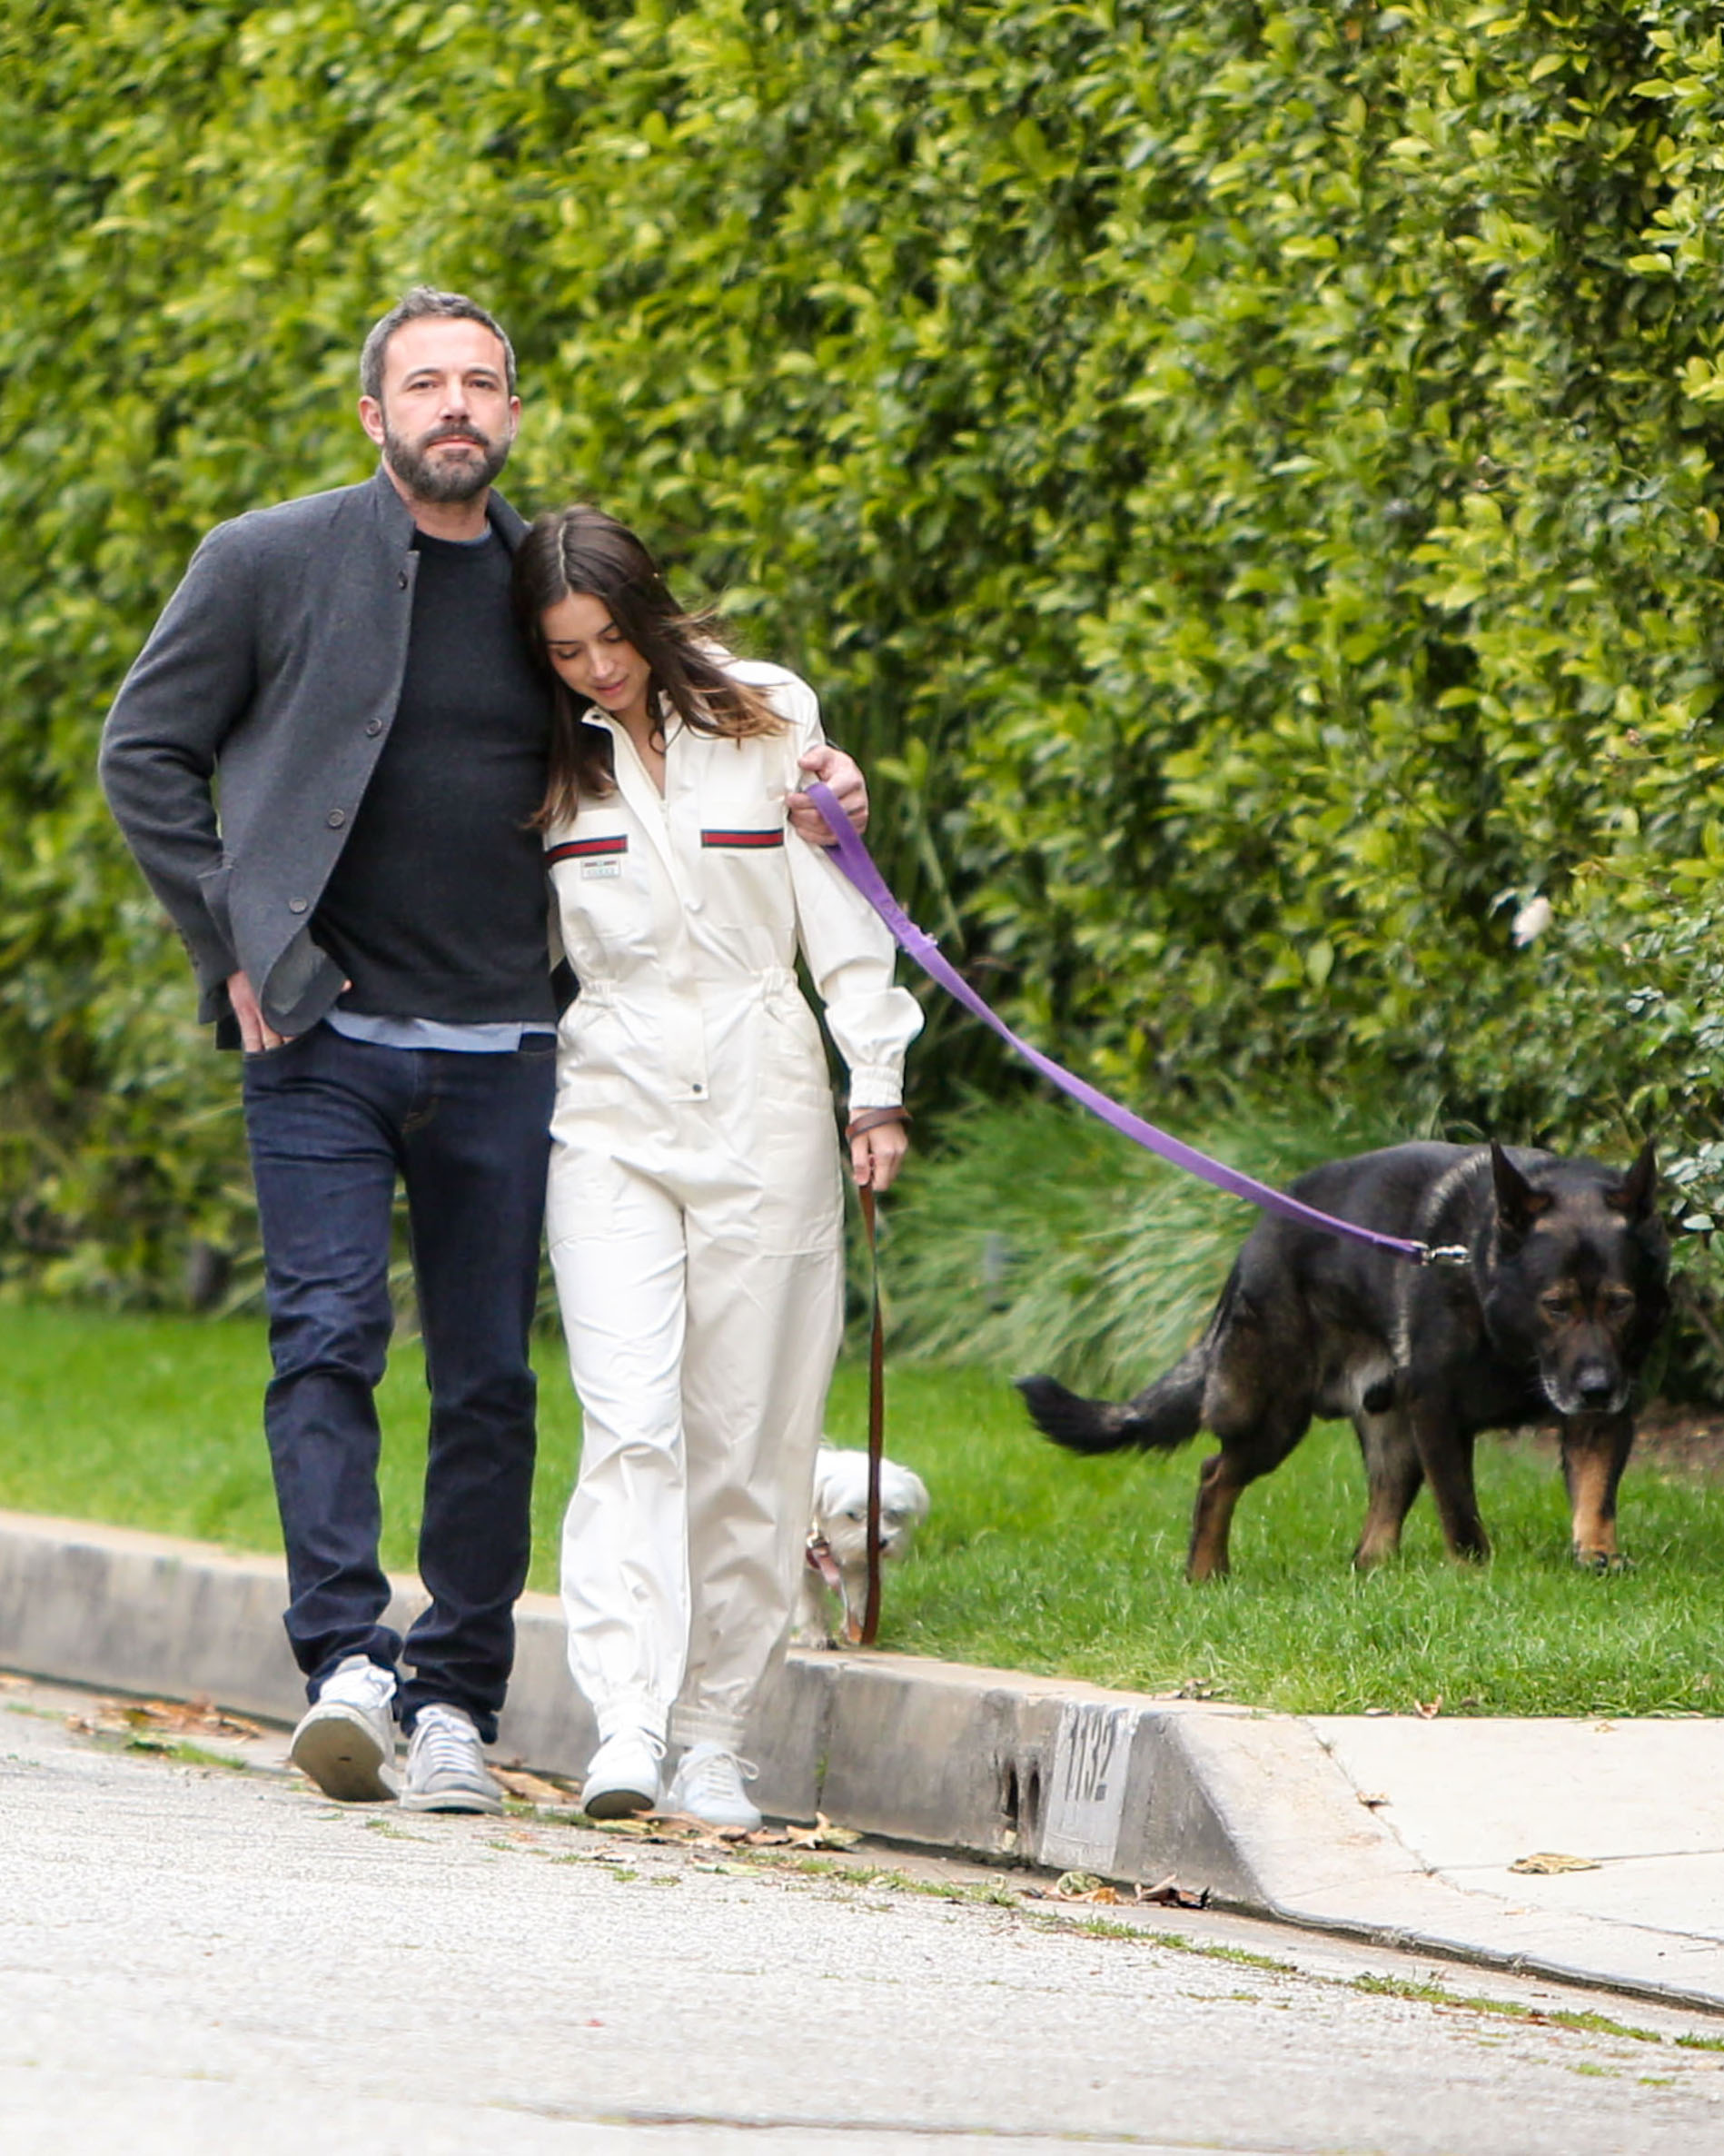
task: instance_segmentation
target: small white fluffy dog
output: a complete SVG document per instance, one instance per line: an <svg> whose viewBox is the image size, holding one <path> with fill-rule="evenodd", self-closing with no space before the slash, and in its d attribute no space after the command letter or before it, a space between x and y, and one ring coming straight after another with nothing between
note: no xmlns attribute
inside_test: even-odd
<svg viewBox="0 0 1724 2156"><path fill-rule="evenodd" d="M867 1453L822 1444L817 1456L810 1547L824 1540L840 1576L844 1619L861 1624L867 1601L867 1529L868 1464ZM880 1545L883 1561L902 1561L930 1506L927 1490L915 1472L887 1459L881 1462ZM840 1642L831 1624L828 1598L821 1574L811 1564L805 1569L792 1644L806 1647L833 1647Z"/></svg>

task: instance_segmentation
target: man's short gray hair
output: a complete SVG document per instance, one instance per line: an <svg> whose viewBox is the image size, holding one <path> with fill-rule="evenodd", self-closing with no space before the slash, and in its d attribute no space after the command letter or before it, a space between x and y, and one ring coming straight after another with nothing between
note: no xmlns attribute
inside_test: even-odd
<svg viewBox="0 0 1724 2156"><path fill-rule="evenodd" d="M362 393L381 402L387 346L394 333L411 321L431 318L461 319L478 322L497 337L504 353L507 392L512 397L516 392L517 376L515 355L509 338L498 322L487 310L464 295L421 284L412 287L373 326L365 339L359 363Z"/></svg>

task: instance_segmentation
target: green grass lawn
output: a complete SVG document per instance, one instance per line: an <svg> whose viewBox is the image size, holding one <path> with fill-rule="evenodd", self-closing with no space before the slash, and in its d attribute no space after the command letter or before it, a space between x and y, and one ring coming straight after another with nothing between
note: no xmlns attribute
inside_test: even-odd
<svg viewBox="0 0 1724 2156"><path fill-rule="evenodd" d="M1317 1429L1290 1464L1247 1495L1235 1523L1233 1578L1193 1590L1179 1576L1201 1441L1171 1457L1085 1461L1063 1455L1030 1432L1010 1386L976 1373L904 1364L889 1371L888 1446L929 1482L934 1511L916 1560L889 1578L883 1645L1055 1673L1150 1691L1186 1688L1273 1707L1311 1712L1407 1711L1440 1697L1445 1713L1612 1714L1719 1711L1724 1705L1724 1490L1630 1465L1620 1515L1632 1569L1609 1577L1580 1573L1568 1563L1566 1507L1552 1456L1529 1442L1481 1442L1481 1495L1498 1553L1487 1567L1459 1567L1444 1558L1427 1499L1415 1506L1402 1562L1365 1580L1347 1565L1363 1501L1355 1446L1345 1426ZM263 1329L255 1322L126 1317L0 1305L0 1506L113 1521L263 1551L279 1547L258 1406L267 1366ZM386 1562L410 1569L422 1462L423 1380L417 1346L401 1346L384 1386ZM579 1423L557 1346L541 1348L542 1452L535 1519L534 1585L553 1588L558 1522L574 1468ZM848 1365L839 1371L828 1426L840 1443L863 1440L866 1376Z"/></svg>

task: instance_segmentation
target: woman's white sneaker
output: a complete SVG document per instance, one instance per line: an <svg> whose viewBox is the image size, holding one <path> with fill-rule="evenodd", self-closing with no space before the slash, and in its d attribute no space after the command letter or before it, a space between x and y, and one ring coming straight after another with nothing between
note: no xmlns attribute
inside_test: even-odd
<svg viewBox="0 0 1724 2156"><path fill-rule="evenodd" d="M663 1742L653 1733L639 1728L622 1730L603 1742L589 1765L582 1790L581 1807L590 1817L601 1820L634 1816L658 1809L660 1799L660 1764L664 1751Z"/></svg>
<svg viewBox="0 0 1724 2156"><path fill-rule="evenodd" d="M419 1710L411 1736L401 1807L410 1811L500 1813L504 1809L501 1792L485 1766L482 1744L473 1722L464 1710L446 1704L434 1704Z"/></svg>
<svg viewBox="0 0 1724 2156"><path fill-rule="evenodd" d="M395 1797L398 1785L394 1771L395 1731L392 1707L397 1684L393 1672L357 1654L344 1659L322 1684L317 1700L296 1726L289 1758L329 1797L340 1802L381 1802Z"/></svg>
<svg viewBox="0 0 1724 2156"><path fill-rule="evenodd" d="M752 1831L763 1825L763 1815L746 1793L744 1781L756 1779L758 1768L717 1742L702 1741L688 1749L679 1764L665 1807L669 1812L690 1816L712 1826Z"/></svg>

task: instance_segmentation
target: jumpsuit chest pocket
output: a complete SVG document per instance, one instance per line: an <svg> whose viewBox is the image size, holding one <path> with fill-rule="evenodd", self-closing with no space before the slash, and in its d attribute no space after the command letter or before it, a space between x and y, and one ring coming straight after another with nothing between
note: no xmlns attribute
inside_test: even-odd
<svg viewBox="0 0 1724 2156"><path fill-rule="evenodd" d="M546 855L567 953L577 975L614 973L627 958L645 952L652 943L653 927L646 852L638 836L618 829L590 830L579 821L572 832L554 840Z"/></svg>
<svg viewBox="0 0 1724 2156"><path fill-rule="evenodd" d="M738 938L748 965L780 962L794 947L794 904L790 889L788 847L798 842L788 831L783 743L775 736L740 740L687 741L688 761L671 801L678 851L699 893L700 911L709 932L725 931Z"/></svg>

